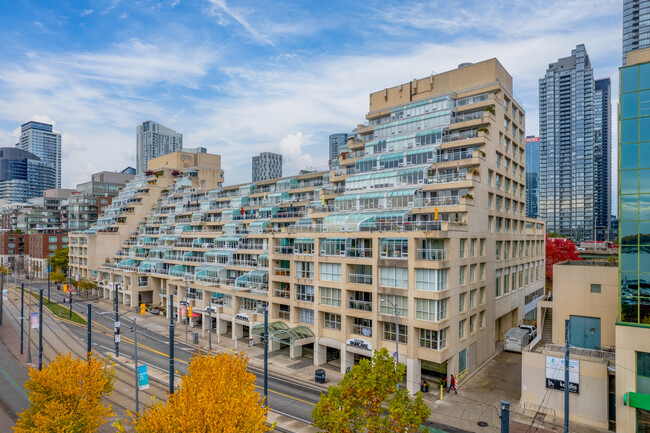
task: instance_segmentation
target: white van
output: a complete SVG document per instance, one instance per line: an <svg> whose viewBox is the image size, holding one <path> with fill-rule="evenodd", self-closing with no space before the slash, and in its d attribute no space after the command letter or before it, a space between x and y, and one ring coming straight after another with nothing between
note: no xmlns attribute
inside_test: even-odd
<svg viewBox="0 0 650 433"><path fill-rule="evenodd" d="M505 337L504 346L504 350L507 351L517 352L521 353L523 349L529 344L530 340L530 334L528 329L516 328L512 328L506 333Z"/></svg>

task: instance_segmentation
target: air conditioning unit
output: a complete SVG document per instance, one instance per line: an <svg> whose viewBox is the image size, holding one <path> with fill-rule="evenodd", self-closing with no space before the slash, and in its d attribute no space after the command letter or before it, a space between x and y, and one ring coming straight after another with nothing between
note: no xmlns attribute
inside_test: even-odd
<svg viewBox="0 0 650 433"><path fill-rule="evenodd" d="M427 163L432 163L433 162L433 158L428 158L427 161Z"/></svg>
<svg viewBox="0 0 650 433"><path fill-rule="evenodd" d="M412 164L412 162L411 161L407 161L406 164L406 166L411 166Z"/></svg>
<svg viewBox="0 0 650 433"><path fill-rule="evenodd" d="M418 182L418 184L424 184L424 179L419 179Z"/></svg>
<svg viewBox="0 0 650 433"><path fill-rule="evenodd" d="M438 138L436 141L436 144L441 144L442 142L442 138Z"/></svg>
<svg viewBox="0 0 650 433"><path fill-rule="evenodd" d="M399 162L398 165L398 167L401 167L405 164L403 162Z"/></svg>
<svg viewBox="0 0 650 433"><path fill-rule="evenodd" d="M340 256L343 257L346 255L346 251L345 250L341 250L343 251L340 251Z"/></svg>
<svg viewBox="0 0 650 433"><path fill-rule="evenodd" d="M408 205L409 207L413 207L414 205L414 203L413 202L409 202Z"/></svg>
<svg viewBox="0 0 650 433"><path fill-rule="evenodd" d="M407 146L407 148L412 148L413 147L413 143L408 143Z"/></svg>

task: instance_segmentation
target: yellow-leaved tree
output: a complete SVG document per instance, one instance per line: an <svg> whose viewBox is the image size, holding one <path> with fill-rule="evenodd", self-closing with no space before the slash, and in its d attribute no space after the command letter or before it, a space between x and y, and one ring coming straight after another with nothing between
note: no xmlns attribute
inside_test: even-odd
<svg viewBox="0 0 650 433"><path fill-rule="evenodd" d="M189 366L189 374L182 377L179 388L173 395L169 395L167 403L158 401L147 407L140 416L136 417L129 412L125 423L117 422L118 432L156 433L179 432L259 433L273 430L266 423L268 408L263 405L263 401L255 390L255 375L247 371L246 367L248 360L244 354L220 353L216 355L197 355L193 357Z"/></svg>
<svg viewBox="0 0 650 433"><path fill-rule="evenodd" d="M115 372L112 362L99 360L95 354L88 359L74 359L69 352L66 356L61 354L57 358L41 371L31 368L29 374L30 379L25 383L29 396L31 406L19 414L19 418L15 432L66 432L93 433L114 414L110 406L102 401L102 397L110 395L113 390Z"/></svg>

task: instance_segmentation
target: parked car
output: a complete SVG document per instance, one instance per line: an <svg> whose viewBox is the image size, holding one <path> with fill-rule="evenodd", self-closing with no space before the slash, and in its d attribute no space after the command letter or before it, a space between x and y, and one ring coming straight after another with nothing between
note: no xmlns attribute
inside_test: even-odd
<svg viewBox="0 0 650 433"><path fill-rule="evenodd" d="M158 307L154 307L149 310L149 312L152 314L157 315L161 313L161 309Z"/></svg>
<svg viewBox="0 0 650 433"><path fill-rule="evenodd" d="M521 353L525 347L529 344L530 340L529 330L525 329L517 328L512 328L505 334L504 345L504 351L520 352Z"/></svg>
<svg viewBox="0 0 650 433"><path fill-rule="evenodd" d="M218 309L217 310L217 306L211 305L209 305L205 307L204 311L207 312L217 313Z"/></svg>
<svg viewBox="0 0 650 433"><path fill-rule="evenodd" d="M520 329L525 329L529 331L529 340L531 341L536 338L537 334L537 330L535 326L531 325L522 325L521 324Z"/></svg>
<svg viewBox="0 0 650 433"><path fill-rule="evenodd" d="M180 306L188 306L190 305L189 301L181 300L179 303Z"/></svg>

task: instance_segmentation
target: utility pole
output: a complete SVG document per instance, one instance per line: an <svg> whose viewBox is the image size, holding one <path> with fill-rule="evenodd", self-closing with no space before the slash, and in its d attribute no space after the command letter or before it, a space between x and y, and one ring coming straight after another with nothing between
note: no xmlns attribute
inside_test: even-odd
<svg viewBox="0 0 650 433"><path fill-rule="evenodd" d="M72 296L73 295L72 288L74 286L70 285L70 289L69 294L70 292L69 303L69 318L72 319L72 305L73 301Z"/></svg>
<svg viewBox="0 0 650 433"><path fill-rule="evenodd" d="M39 367L39 371L43 370L42 369L43 363L43 308L43 293L44 289L41 287L39 294L39 353L38 357Z"/></svg>
<svg viewBox="0 0 650 433"><path fill-rule="evenodd" d="M265 404L268 408L268 337L269 339L268 330L268 305L264 311L264 388Z"/></svg>
<svg viewBox="0 0 650 433"><path fill-rule="evenodd" d="M47 286L48 292L48 302L51 302L50 285L50 269L49 258L48 261L47 267L48 275L48 282Z"/></svg>
<svg viewBox="0 0 650 433"><path fill-rule="evenodd" d="M0 274L0 325L2 325L3 314L3 310L4 306L3 307L4 297L4 289L3 287L4 279L2 274Z"/></svg>
<svg viewBox="0 0 650 433"><path fill-rule="evenodd" d="M569 433L569 373L570 351L570 338L569 334L570 324L570 320L566 319L565 322L565 369L564 392L564 420L565 418L564 427L565 433Z"/></svg>
<svg viewBox="0 0 650 433"><path fill-rule="evenodd" d="M139 386L138 373L139 375L138 368L138 354L137 331L137 317L134 317L133 320L134 342L135 350L134 359L135 357L135 394L136 414L139 413Z"/></svg>
<svg viewBox="0 0 650 433"><path fill-rule="evenodd" d="M396 336L396 340L395 363L395 370L397 371L398 366L399 362L399 334L398 313L397 308L395 304L391 301L388 299L382 299L379 301L384 301L390 303L394 310L395 320ZM396 389L399 389L399 381L396 385Z"/></svg>
<svg viewBox="0 0 650 433"><path fill-rule="evenodd" d="M90 359L90 355L92 348L92 312L91 303L87 304L87 355L88 359Z"/></svg>
<svg viewBox="0 0 650 433"><path fill-rule="evenodd" d="M170 313L169 336L169 394L173 395L174 391L174 373L175 375L174 366L174 323L173 296L173 292L170 295L170 307L169 309Z"/></svg>
<svg viewBox="0 0 650 433"><path fill-rule="evenodd" d="M119 322L118 305L118 286L115 282L114 289L114 302L115 324L115 356L119 358L119 340L118 333L119 329L118 326Z"/></svg>
<svg viewBox="0 0 650 433"><path fill-rule="evenodd" d="M31 350L31 327L32 329L31 322L31 301L32 297L31 286L29 289L29 295L28 302L29 300L28 309L28 332L27 353L27 363L31 363L32 361Z"/></svg>
<svg viewBox="0 0 650 433"><path fill-rule="evenodd" d="M211 339L212 321L211 320L211 312L212 306L210 305L208 309L209 317L209 351L211 351L212 350Z"/></svg>
<svg viewBox="0 0 650 433"><path fill-rule="evenodd" d="M188 296L187 298L188 292L188 281L186 278L185 283L186 281L185 294L185 299L186 303L185 308L185 337L186 343L188 340L188 330L189 312L188 305L189 307Z"/></svg>
<svg viewBox="0 0 650 433"><path fill-rule="evenodd" d="M22 356L23 352L23 348L24 344L23 345L24 335L24 319L25 321L24 312L24 282L21 286L21 306L20 323L21 327L20 340L20 353Z"/></svg>

